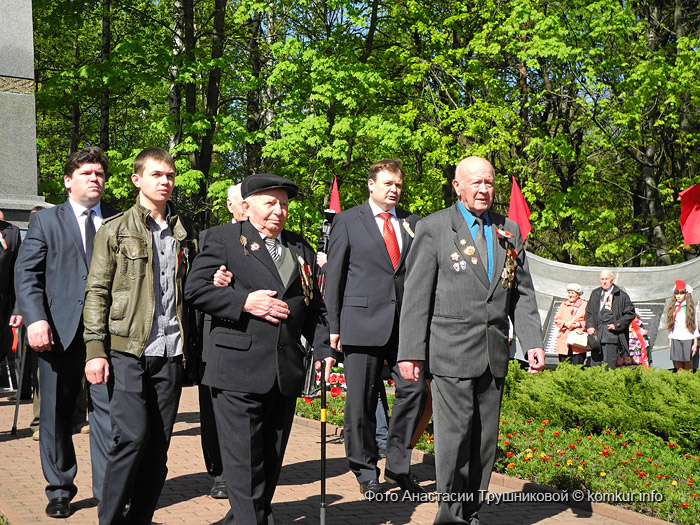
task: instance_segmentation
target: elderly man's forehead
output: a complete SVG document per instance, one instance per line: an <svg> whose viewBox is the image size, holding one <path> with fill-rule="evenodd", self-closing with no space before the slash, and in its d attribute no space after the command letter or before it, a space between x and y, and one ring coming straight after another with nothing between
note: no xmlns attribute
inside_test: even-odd
<svg viewBox="0 0 700 525"><path fill-rule="evenodd" d="M611 271L607 270L603 270L602 272L601 270L600 277L601 279L605 278L607 279L614 278L614 277Z"/></svg>

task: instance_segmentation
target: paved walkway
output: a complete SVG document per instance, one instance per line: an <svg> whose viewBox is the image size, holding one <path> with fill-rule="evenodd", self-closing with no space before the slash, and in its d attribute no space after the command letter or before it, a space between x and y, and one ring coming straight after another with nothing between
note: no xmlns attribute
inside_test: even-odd
<svg viewBox="0 0 700 525"><path fill-rule="evenodd" d="M153 522L165 524L205 524L218 523L227 511L229 502L211 499L208 495L212 480L204 471L200 445L199 413L196 387L188 387L184 389L169 455L169 472ZM15 403L8 400L10 392L0 392L0 512L11 525L42 523L62 523L43 514L46 502L37 442L33 441L28 427L32 413L31 402L21 402L17 436L10 435ZM432 524L437 503L401 501L401 495L394 487L388 497L399 501L367 502L363 500L353 476L347 471L342 438L329 433L327 453L327 523L372 525L385 524ZM273 507L278 523L319 523L320 465L320 433L318 424L297 418L294 425ZM545 502L502 501L485 505L480 513L483 523L490 525L513 524L612 524L624 522L638 525L664 522L598 503L586 510L574 509L557 503ZM88 435L75 435L74 440L78 456L79 471L76 481L79 491L73 502L74 513L62 522L70 525L93 525L97 523L95 500L91 498ZM496 474L489 489L492 494L504 494L511 500L533 497L534 486ZM435 490L435 476L430 457L415 453L413 471L427 490Z"/></svg>

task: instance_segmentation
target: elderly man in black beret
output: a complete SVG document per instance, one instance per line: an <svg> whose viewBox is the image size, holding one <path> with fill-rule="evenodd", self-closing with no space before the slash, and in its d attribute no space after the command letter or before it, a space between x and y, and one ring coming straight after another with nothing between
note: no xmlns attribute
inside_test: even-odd
<svg viewBox="0 0 700 525"><path fill-rule="evenodd" d="M317 370L325 358L327 374L335 362L333 351L330 347L326 312L313 272L315 253L302 237L284 229L288 212L288 200L297 195L297 186L285 178L269 174L247 176L242 183L243 209L249 221L223 225L211 229L191 271L185 291L186 298L196 308L212 316L209 355L203 383L211 387L231 510L224 519L225 524L235 523L252 524L275 524L271 505L293 419L296 399L301 393L305 377L304 356L299 343L301 335L313 343ZM223 266L233 274L230 285L222 287L214 285L212 276Z"/></svg>

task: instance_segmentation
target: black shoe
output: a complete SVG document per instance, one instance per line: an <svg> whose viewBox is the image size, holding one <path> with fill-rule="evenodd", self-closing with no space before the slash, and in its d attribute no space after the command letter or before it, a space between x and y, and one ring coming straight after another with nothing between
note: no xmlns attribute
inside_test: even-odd
<svg viewBox="0 0 700 525"><path fill-rule="evenodd" d="M210 496L215 499L228 499L228 494L227 489L226 482L217 478L212 487L210 491Z"/></svg>
<svg viewBox="0 0 700 525"><path fill-rule="evenodd" d="M55 518L66 518L71 514L70 506L70 502L69 498L65 497L58 497L50 500L46 508L45 512L48 517Z"/></svg>
<svg viewBox="0 0 700 525"><path fill-rule="evenodd" d="M398 484L401 489L412 494L422 494L426 493L425 489L419 485L416 479L409 475L403 474L395 474L389 470L385 470L384 476L387 481Z"/></svg>
<svg viewBox="0 0 700 525"><path fill-rule="evenodd" d="M372 501L373 497L384 492L379 483L378 479L373 479L368 481L360 483L360 491L366 499Z"/></svg>

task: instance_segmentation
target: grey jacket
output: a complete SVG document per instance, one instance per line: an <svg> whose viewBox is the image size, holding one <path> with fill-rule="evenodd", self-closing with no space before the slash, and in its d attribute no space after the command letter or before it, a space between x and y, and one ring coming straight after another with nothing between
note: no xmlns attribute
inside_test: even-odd
<svg viewBox="0 0 700 525"><path fill-rule="evenodd" d="M430 372L437 375L464 378L478 378L489 366L494 377L504 377L507 372L509 357L509 315L514 322L515 331L525 350L542 347L541 325L532 282L519 229L516 223L491 211L494 259L492 280L490 284L484 266L472 261L475 243L457 205L430 215L418 223L412 248L408 258L404 298L401 314L399 360L413 360L426 361ZM502 286L502 277L506 264L508 247L516 251L514 276L518 287L510 288ZM502 234L506 231L514 236L506 237Z"/></svg>

